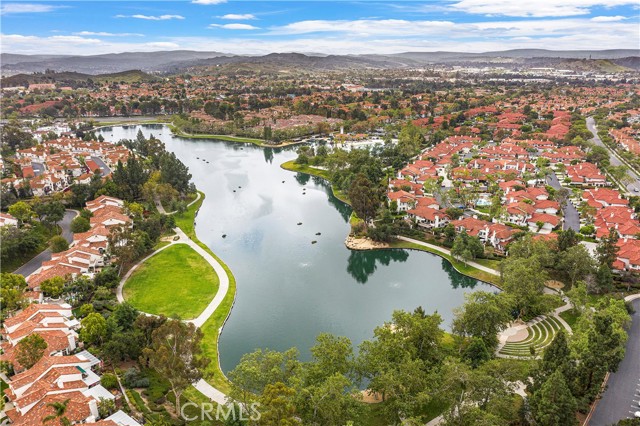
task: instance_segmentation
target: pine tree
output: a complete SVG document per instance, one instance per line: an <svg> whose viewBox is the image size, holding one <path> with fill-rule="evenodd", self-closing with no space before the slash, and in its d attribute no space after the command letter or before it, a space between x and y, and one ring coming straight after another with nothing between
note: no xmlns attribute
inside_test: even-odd
<svg viewBox="0 0 640 426"><path fill-rule="evenodd" d="M559 370L557 370L549 376L538 391L533 394L530 401L533 416L539 425L552 426L571 426L577 424L576 416L575 414L577 407L576 401L571 392L563 375Z"/></svg>

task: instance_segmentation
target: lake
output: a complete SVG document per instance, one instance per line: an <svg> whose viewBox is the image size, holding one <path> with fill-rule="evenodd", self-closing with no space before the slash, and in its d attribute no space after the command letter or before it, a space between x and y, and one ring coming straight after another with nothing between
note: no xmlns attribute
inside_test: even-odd
<svg viewBox="0 0 640 426"><path fill-rule="evenodd" d="M316 335L325 332L348 337L356 345L372 337L374 328L389 320L394 309L412 310L421 305L428 314L437 310L443 318L443 328L450 329L454 309L463 303L465 293L476 290L496 291L493 287L457 273L447 261L429 253L404 250L357 252L348 250L344 244L349 228L350 207L334 198L327 183L321 179L280 169L280 164L296 157L295 148L275 149L231 142L189 139L174 137L167 126L146 125L105 128L100 131L108 142L134 138L140 128L146 137L154 134L189 167L195 185L207 195L196 221L196 231L199 239L209 246L232 270L237 282L237 300L222 334L219 345L221 366L225 372L233 369L243 355L258 348L285 350L294 346L299 348L303 359L307 359Z"/></svg>

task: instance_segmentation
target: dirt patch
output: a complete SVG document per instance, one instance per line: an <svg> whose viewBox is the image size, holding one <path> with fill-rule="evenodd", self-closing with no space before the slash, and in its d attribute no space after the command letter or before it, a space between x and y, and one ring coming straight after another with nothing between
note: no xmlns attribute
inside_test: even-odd
<svg viewBox="0 0 640 426"><path fill-rule="evenodd" d="M554 280L549 280L545 282L545 286L550 288L558 290L564 288L565 286L562 282Z"/></svg>
<svg viewBox="0 0 640 426"><path fill-rule="evenodd" d="M514 334L512 335L507 338L507 342L520 342L524 340L528 337L528 329L526 328L524 329L519 330Z"/></svg>
<svg viewBox="0 0 640 426"><path fill-rule="evenodd" d="M387 243L379 242L374 241L369 238L365 237L356 237L349 235L345 241L345 245L350 249L355 250L369 250L387 248L391 247Z"/></svg>
<svg viewBox="0 0 640 426"><path fill-rule="evenodd" d="M372 392L368 390L363 390L362 392L361 390L362 398L362 402L369 404L373 404L382 402L382 398L380 394L376 392Z"/></svg>

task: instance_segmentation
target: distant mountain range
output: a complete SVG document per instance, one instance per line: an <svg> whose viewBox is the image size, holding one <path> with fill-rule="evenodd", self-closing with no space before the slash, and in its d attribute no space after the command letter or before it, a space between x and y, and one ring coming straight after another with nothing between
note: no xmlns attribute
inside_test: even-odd
<svg viewBox="0 0 640 426"><path fill-rule="evenodd" d="M437 64L488 66L496 66L505 65L510 67L545 66L571 68L571 64L579 60L607 61L613 67L607 67L618 71L631 70L639 70L640 49L626 49L583 51L558 51L538 49L518 49L513 50L478 53L442 52L411 52L383 55L374 54L360 55L327 55L311 53L274 53L262 56L236 55L212 51L206 52L180 50L176 51L134 52L85 56L31 55L5 53L0 54L1 69L3 76L21 73L43 72L48 69L58 72L69 71L90 74L116 73L136 69L149 73L172 73L188 71L197 71L201 68L224 66L232 64L263 64L269 67L290 68L313 70L333 70L363 68L377 69L398 68L416 68Z"/></svg>

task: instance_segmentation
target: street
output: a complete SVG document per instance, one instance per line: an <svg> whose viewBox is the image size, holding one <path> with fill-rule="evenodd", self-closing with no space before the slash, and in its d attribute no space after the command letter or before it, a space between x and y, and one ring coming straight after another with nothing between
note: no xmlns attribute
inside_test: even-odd
<svg viewBox="0 0 640 426"><path fill-rule="evenodd" d="M623 165L627 167L612 151L609 147L602 142L597 133L595 121L591 116L586 119L586 124L589 131L595 136L591 139L595 144L605 148L609 151L610 165L617 166ZM629 192L633 195L640 194L640 176L636 174L632 169L628 169L627 173L629 177L629 183L624 182Z"/></svg>
<svg viewBox="0 0 640 426"><path fill-rule="evenodd" d="M572 200L567 200L563 208L564 221L563 230L572 229L576 232L579 232L580 226L580 218L579 213L576 208L571 201ZM557 177L554 173L550 173L552 174L547 175L546 180L548 184L557 190L562 187Z"/></svg>
<svg viewBox="0 0 640 426"><path fill-rule="evenodd" d="M635 412L640 410L640 298L632 302L635 312L632 318L632 324L629 330L629 337L626 347L625 357L616 372L611 374L607 383L607 388L602 398L598 403L589 424L591 426L604 426L613 425L624 418L633 418Z"/></svg>
<svg viewBox="0 0 640 426"><path fill-rule="evenodd" d="M36 271L42 264L42 263L51 259L51 252L48 248L40 253L15 271L13 273L22 275L26 277ZM73 241L73 234L70 229L70 223L77 214L77 212L73 210L66 210L63 220L59 224L62 230L62 235L69 243Z"/></svg>
<svg viewBox="0 0 640 426"><path fill-rule="evenodd" d="M101 158L101 157L96 156L92 156L91 158L100 168L102 177L109 175L111 172L111 170Z"/></svg>

